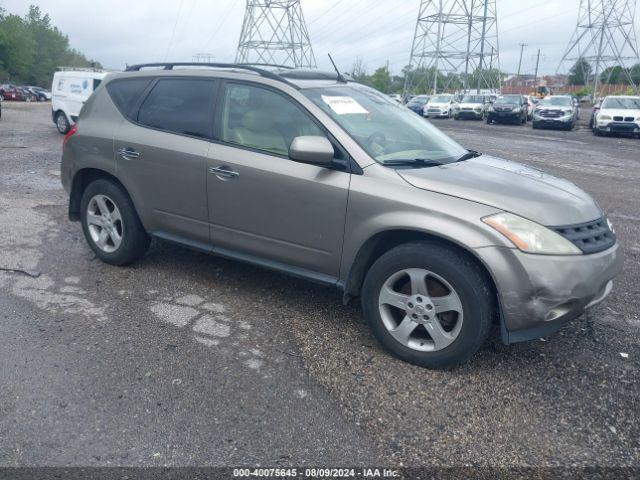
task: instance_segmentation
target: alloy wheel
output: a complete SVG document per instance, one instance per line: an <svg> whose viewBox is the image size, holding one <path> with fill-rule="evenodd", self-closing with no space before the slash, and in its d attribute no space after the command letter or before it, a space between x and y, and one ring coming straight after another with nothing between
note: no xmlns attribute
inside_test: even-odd
<svg viewBox="0 0 640 480"><path fill-rule="evenodd" d="M453 287L442 277L426 269L412 268L402 270L390 276L384 283L379 294L379 312L384 326L395 339L404 346L417 351L433 352L445 349L457 339L461 331L463 320L463 309L461 299Z"/></svg>
<svg viewBox="0 0 640 480"><path fill-rule="evenodd" d="M92 197L88 204L86 220L89 233L91 238L98 248L106 253L112 253L119 249L122 242L124 232L123 225L122 216L115 202L105 195L100 194Z"/></svg>

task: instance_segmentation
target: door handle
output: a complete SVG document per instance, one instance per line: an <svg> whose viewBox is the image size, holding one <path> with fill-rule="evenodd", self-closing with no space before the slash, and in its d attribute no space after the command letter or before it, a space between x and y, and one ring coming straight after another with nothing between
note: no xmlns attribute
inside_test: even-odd
<svg viewBox="0 0 640 480"><path fill-rule="evenodd" d="M239 173L230 169L230 167L224 166L220 166L218 167L209 167L208 172L220 178L227 179L231 179L239 177Z"/></svg>
<svg viewBox="0 0 640 480"><path fill-rule="evenodd" d="M139 158L141 154L131 148L127 147L128 148L122 148L118 150L118 153L123 159L128 160Z"/></svg>

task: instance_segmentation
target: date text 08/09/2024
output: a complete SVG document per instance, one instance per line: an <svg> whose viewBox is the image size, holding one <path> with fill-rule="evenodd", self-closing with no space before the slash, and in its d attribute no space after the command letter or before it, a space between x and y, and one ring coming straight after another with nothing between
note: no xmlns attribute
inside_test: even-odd
<svg viewBox="0 0 640 480"><path fill-rule="evenodd" d="M302 469L296 468L259 468L255 469L234 469L233 474L234 478L250 477L263 478L398 478L400 474L397 470L389 469L367 468L356 469L354 468L306 468Z"/></svg>

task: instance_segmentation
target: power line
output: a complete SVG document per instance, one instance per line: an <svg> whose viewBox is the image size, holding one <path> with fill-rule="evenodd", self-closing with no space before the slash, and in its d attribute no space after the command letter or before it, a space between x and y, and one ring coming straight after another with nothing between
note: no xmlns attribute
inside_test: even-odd
<svg viewBox="0 0 640 480"><path fill-rule="evenodd" d="M170 50L172 46L176 31L176 30L182 9L183 3L184 0L180 0L179 8L178 11L174 24L172 32L169 43L166 50L164 58L164 61L166 61Z"/></svg>
<svg viewBox="0 0 640 480"><path fill-rule="evenodd" d="M309 25L312 25L325 16L343 2L345 0L338 0L338 1L323 13L311 21L310 20Z"/></svg>
<svg viewBox="0 0 640 480"><path fill-rule="evenodd" d="M223 14L222 18L217 27L213 29L213 33L204 45L203 51L206 51L208 47L213 40L220 32L220 30L224 25L231 12L235 9L239 1L240 0L235 0L231 5L229 9Z"/></svg>

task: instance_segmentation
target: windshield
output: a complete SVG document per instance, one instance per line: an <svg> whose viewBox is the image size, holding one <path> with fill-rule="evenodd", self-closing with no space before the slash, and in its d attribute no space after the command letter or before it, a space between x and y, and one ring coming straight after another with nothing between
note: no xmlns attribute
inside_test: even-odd
<svg viewBox="0 0 640 480"><path fill-rule="evenodd" d="M545 106L572 106L574 101L569 97L550 97L542 100L538 105Z"/></svg>
<svg viewBox="0 0 640 480"><path fill-rule="evenodd" d="M640 109L640 98L622 98L608 97L603 101L601 108L604 109Z"/></svg>
<svg viewBox="0 0 640 480"><path fill-rule="evenodd" d="M484 103L484 97L480 96L464 96L462 99L461 103Z"/></svg>
<svg viewBox="0 0 640 480"><path fill-rule="evenodd" d="M381 164L387 161L413 161L417 160L436 161L443 164L455 162L469 152L441 132L428 122L418 117L410 110L389 100L386 96L371 88L356 84L349 85L302 90L303 94L307 97L339 124L371 157Z"/></svg>
<svg viewBox="0 0 640 480"><path fill-rule="evenodd" d="M504 97L500 97L495 101L495 105L496 104L520 105L521 101L521 98L517 96L505 96Z"/></svg>
<svg viewBox="0 0 640 480"><path fill-rule="evenodd" d="M423 105L428 101L428 97L416 97L409 102L408 105Z"/></svg>
<svg viewBox="0 0 640 480"><path fill-rule="evenodd" d="M433 104L438 103L447 103L451 101L452 97L451 95L443 95L439 96L435 96L428 102Z"/></svg>

